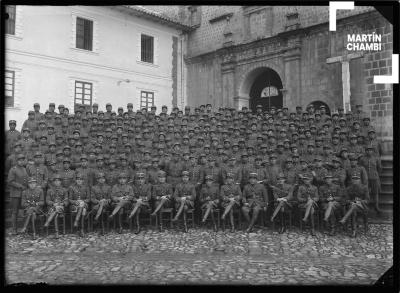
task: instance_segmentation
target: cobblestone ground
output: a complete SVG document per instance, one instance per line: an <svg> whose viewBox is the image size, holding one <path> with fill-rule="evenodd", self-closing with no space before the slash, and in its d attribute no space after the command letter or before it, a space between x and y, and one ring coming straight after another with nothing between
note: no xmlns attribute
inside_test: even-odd
<svg viewBox="0 0 400 293"><path fill-rule="evenodd" d="M121 234L111 233L102 237L92 232L83 237L72 234L55 239L51 236L32 240L27 236L6 236L6 258L5 263L7 283L30 283L45 282L51 284L64 284L79 283L83 284L138 283L173 284L177 283L280 284L296 285L301 284L372 284L392 265L393 249L392 226L388 224L371 224L369 234L360 233L355 240L342 233L332 237L320 232L314 238L306 232L293 230L281 235L267 229L248 234L241 232L213 232L202 229L192 229L187 233L172 230L161 233L151 230L143 231L138 235L130 233Z"/></svg>

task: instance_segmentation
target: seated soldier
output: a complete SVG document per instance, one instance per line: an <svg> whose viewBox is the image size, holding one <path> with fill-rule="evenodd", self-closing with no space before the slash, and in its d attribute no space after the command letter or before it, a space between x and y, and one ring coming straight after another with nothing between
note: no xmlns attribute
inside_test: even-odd
<svg viewBox="0 0 400 293"><path fill-rule="evenodd" d="M136 222L137 228L135 234L139 233L141 229L139 219L140 212L150 212L151 189L151 185L145 183L145 173L136 173L138 179L136 183L133 187L134 196L133 199L134 207L128 218L131 219L136 213Z"/></svg>
<svg viewBox="0 0 400 293"><path fill-rule="evenodd" d="M93 205L91 212L95 214L94 220L97 224L99 218L103 212L110 209L111 199L111 186L107 185L105 178L105 174L101 172L96 174L96 178L97 184L91 188L91 194L90 198ZM104 227L102 221L102 232L104 235Z"/></svg>
<svg viewBox="0 0 400 293"><path fill-rule="evenodd" d="M312 174L306 174L302 176L302 178L304 184L300 185L297 193L298 207L300 210L304 210L304 216L302 220L306 223L311 213L310 221L311 223L311 235L315 237L314 216L315 210L317 207L317 203L319 198L317 186L311 184L312 180Z"/></svg>
<svg viewBox="0 0 400 293"><path fill-rule="evenodd" d="M271 218L271 222L273 222L275 217L278 213L280 214L281 226L279 233L284 233L286 229L286 225L284 216L286 211L292 209L293 205L293 196L294 186L289 184L285 184L286 178L283 173L280 173L277 178L277 185L275 186L271 185L275 201L275 209L273 213Z"/></svg>
<svg viewBox="0 0 400 293"><path fill-rule="evenodd" d="M69 188L69 199L71 211L72 213L76 213L76 215L74 223L74 227L78 227L79 221L81 221L81 228L80 233L82 237L84 234L84 220L88 209L88 205L90 202L90 196L89 187L84 184L84 178L83 174L77 173L76 176L76 183Z"/></svg>
<svg viewBox="0 0 400 293"><path fill-rule="evenodd" d="M368 209L369 195L368 186L361 183L361 178L357 172L351 176L351 183L346 189L346 197L345 201L349 208L345 215L339 222L340 224L344 225L347 220L351 215L352 218L352 237L356 237L357 231L357 214L367 213Z"/></svg>
<svg viewBox="0 0 400 293"><path fill-rule="evenodd" d="M21 205L24 208L26 217L23 228L22 227L21 233L25 233L27 226L31 219L33 231L33 239L36 239L36 233L35 220L37 215L43 212L42 209L44 205L44 196L42 188L39 186L37 186L37 179L31 176L28 180L28 188L22 192Z"/></svg>
<svg viewBox="0 0 400 293"><path fill-rule="evenodd" d="M226 184L221 187L221 191L220 196L221 200L221 204L224 209L224 212L220 219L224 220L228 212L230 216L231 230L232 234L235 230L233 214L233 208L239 208L242 195L240 188L240 186L234 183L234 179L235 175L229 172L226 176Z"/></svg>
<svg viewBox="0 0 400 293"><path fill-rule="evenodd" d="M48 227L51 221L54 219L55 233L55 237L57 238L59 237L58 224L58 216L63 215L64 213L64 209L69 206L68 196L68 192L66 188L62 187L62 183L61 175L57 174L53 176L53 183L47 191L46 202L47 207L49 208L48 217L43 227Z"/></svg>
<svg viewBox="0 0 400 293"><path fill-rule="evenodd" d="M324 216L324 221L330 222L331 230L329 234L332 237L335 233L335 227L337 216L341 211L342 203L342 193L339 185L333 183L333 177L330 173L325 176L325 184L320 187L319 191L320 197L319 201L323 210L325 211Z"/></svg>
<svg viewBox="0 0 400 293"><path fill-rule="evenodd" d="M205 178L205 185L204 183L200 192L200 196L199 200L200 202L201 208L204 212L204 215L202 221L203 225L205 223L209 215L211 214L211 218L213 223L213 228L216 233L217 229L218 229L215 221L213 210L218 207L219 203L219 190L218 186L213 184L214 180L213 181L213 176L209 175L208 174Z"/></svg>
<svg viewBox="0 0 400 293"><path fill-rule="evenodd" d="M122 216L125 208L128 209L131 204L134 195L133 188L129 185L127 183L128 174L121 172L118 179L118 183L112 187L111 194L112 204L113 210L109 217L109 220L112 220L114 216L118 213L119 227L118 233L122 233L123 230L122 225Z"/></svg>
<svg viewBox="0 0 400 293"><path fill-rule="evenodd" d="M173 192L172 184L166 183L166 172L162 170L159 170L157 174L158 180L158 181L154 186L153 184L152 193L152 197L155 203L155 209L151 215L152 217L157 216L158 212L163 208L167 208L171 207L171 204ZM161 225L161 216L159 216L159 222ZM160 229L161 231L161 227L160 225Z"/></svg>
<svg viewBox="0 0 400 293"><path fill-rule="evenodd" d="M186 212L190 208L194 208L194 202L196 197L195 186L189 182L189 171L182 171L182 182L178 183L175 189L174 195L175 203L175 208L177 209L177 213L173 219L174 222L176 222L183 211L184 221L184 231L187 232Z"/></svg>
<svg viewBox="0 0 400 293"><path fill-rule="evenodd" d="M258 174L253 172L249 174L249 183L245 185L243 192L242 202L243 204L242 211L245 218L249 225L246 231L247 233L251 232L261 210L266 211L268 200L267 192L263 184L258 183L258 177L257 179ZM252 216L251 221L249 214L250 210L252 212Z"/></svg>

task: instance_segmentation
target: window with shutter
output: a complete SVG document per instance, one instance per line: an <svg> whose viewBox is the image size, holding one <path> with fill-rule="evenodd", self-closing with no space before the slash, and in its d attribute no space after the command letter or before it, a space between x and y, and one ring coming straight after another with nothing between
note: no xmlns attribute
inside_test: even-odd
<svg viewBox="0 0 400 293"><path fill-rule="evenodd" d="M7 70L5 72L5 106L8 107L14 107L14 102L15 82L15 71Z"/></svg>
<svg viewBox="0 0 400 293"><path fill-rule="evenodd" d="M8 5L4 8L6 8L6 21L5 32L6 34L15 35L15 29L16 11L16 6L14 5Z"/></svg>
<svg viewBox="0 0 400 293"><path fill-rule="evenodd" d="M93 21L79 17L77 17L76 20L76 48L92 51L93 50L92 45L93 47Z"/></svg>
<svg viewBox="0 0 400 293"><path fill-rule="evenodd" d="M140 108L140 109L145 108L149 110L151 110L151 106L155 105L154 104L154 92L142 91L141 90Z"/></svg>
<svg viewBox="0 0 400 293"><path fill-rule="evenodd" d="M150 63L154 63L154 37L143 34L141 36L141 61L144 62Z"/></svg>
<svg viewBox="0 0 400 293"><path fill-rule="evenodd" d="M78 107L84 104L85 108L91 109L92 104L93 90L93 84L88 82L79 81L75 81L75 90L74 103L76 109Z"/></svg>

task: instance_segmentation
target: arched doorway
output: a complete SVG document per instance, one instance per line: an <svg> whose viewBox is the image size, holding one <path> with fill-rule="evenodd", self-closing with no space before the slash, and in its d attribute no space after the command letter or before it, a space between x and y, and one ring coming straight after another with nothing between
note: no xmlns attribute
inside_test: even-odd
<svg viewBox="0 0 400 293"><path fill-rule="evenodd" d="M253 83L250 89L249 96L250 97L249 106L252 111L256 111L256 105L262 105L264 111L269 111L272 106L278 108L282 108L283 104L283 98L281 90L282 88L282 82L277 72L270 68L263 68L255 78Z"/></svg>
<svg viewBox="0 0 400 293"><path fill-rule="evenodd" d="M320 108L322 105L325 106L327 116L328 115L330 115L330 110L328 106L325 102L319 101L314 101L310 103L307 107L307 108L312 104L315 110L320 109Z"/></svg>

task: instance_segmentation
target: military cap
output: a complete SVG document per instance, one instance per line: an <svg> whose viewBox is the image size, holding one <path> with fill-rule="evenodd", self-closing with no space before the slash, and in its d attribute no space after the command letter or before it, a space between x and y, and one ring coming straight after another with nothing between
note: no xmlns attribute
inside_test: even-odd
<svg viewBox="0 0 400 293"><path fill-rule="evenodd" d="M323 140L322 137L318 136L315 138L315 141L322 141Z"/></svg>
<svg viewBox="0 0 400 293"><path fill-rule="evenodd" d="M182 171L182 176L189 176L189 171Z"/></svg>
<svg viewBox="0 0 400 293"><path fill-rule="evenodd" d="M33 107L34 105L34 107L39 106L41 105L38 103L34 103Z"/></svg>
<svg viewBox="0 0 400 293"><path fill-rule="evenodd" d="M48 164L49 166L54 165L57 163L56 160L53 159L49 161Z"/></svg>
<svg viewBox="0 0 400 293"><path fill-rule="evenodd" d="M128 174L124 172L120 172L122 173L119 173L118 178L128 178Z"/></svg>
<svg viewBox="0 0 400 293"><path fill-rule="evenodd" d="M82 173L81 172L77 172L75 178L76 176L76 180L81 179L85 178L84 177Z"/></svg>
<svg viewBox="0 0 400 293"><path fill-rule="evenodd" d="M16 126L16 120L9 120L9 124L15 124Z"/></svg>
<svg viewBox="0 0 400 293"><path fill-rule="evenodd" d="M14 143L14 147L20 146L21 148L22 146L22 145L20 141L18 141Z"/></svg>
<svg viewBox="0 0 400 293"><path fill-rule="evenodd" d="M213 177L211 175L207 175L205 178L206 181L213 181Z"/></svg>
<svg viewBox="0 0 400 293"><path fill-rule="evenodd" d="M354 154L350 154L349 156L349 160L352 161L357 161L358 159L356 155Z"/></svg>
<svg viewBox="0 0 400 293"><path fill-rule="evenodd" d="M341 117L340 116L339 121L343 121L341 120L346 121L346 119L347 118Z"/></svg>
<svg viewBox="0 0 400 293"><path fill-rule="evenodd" d="M104 136L105 135L101 132L97 133L96 137L102 136L103 138Z"/></svg>
<svg viewBox="0 0 400 293"><path fill-rule="evenodd" d="M22 132L30 132L32 131L28 128L26 127L22 129Z"/></svg>
<svg viewBox="0 0 400 293"><path fill-rule="evenodd" d="M270 154L270 158L277 158L277 155L275 153L271 153L273 154Z"/></svg>
<svg viewBox="0 0 400 293"><path fill-rule="evenodd" d="M286 160L286 162L293 162L292 158L290 157L289 156Z"/></svg>
<svg viewBox="0 0 400 293"><path fill-rule="evenodd" d="M62 150L58 150L57 152L56 150L56 156L60 156L59 155L63 156L63 151Z"/></svg>
<svg viewBox="0 0 400 293"><path fill-rule="evenodd" d="M282 172L278 174L277 177L278 181L280 179L286 179L285 174L284 176L284 172L283 174Z"/></svg>
<svg viewBox="0 0 400 293"><path fill-rule="evenodd" d="M375 133L375 130L373 129L371 129L367 132L370 133L372 132Z"/></svg>
<svg viewBox="0 0 400 293"><path fill-rule="evenodd" d="M55 174L53 177L53 181L57 180L61 180L61 175L59 174Z"/></svg>
<svg viewBox="0 0 400 293"><path fill-rule="evenodd" d="M322 160L321 156L315 156L314 161L322 161Z"/></svg>
<svg viewBox="0 0 400 293"><path fill-rule="evenodd" d="M71 162L69 158L67 157L66 157L63 159L63 163L67 162L70 163Z"/></svg>
<svg viewBox="0 0 400 293"><path fill-rule="evenodd" d="M345 151L346 152L349 150L345 147L342 147L340 151L340 154Z"/></svg>
<svg viewBox="0 0 400 293"><path fill-rule="evenodd" d="M350 137L350 139L357 139L357 135L353 134L351 134Z"/></svg>
<svg viewBox="0 0 400 293"><path fill-rule="evenodd" d="M340 159L338 157L334 156L333 155L332 162L336 162L334 161L339 162L340 162Z"/></svg>
<svg viewBox="0 0 400 293"><path fill-rule="evenodd" d="M107 103L106 106L107 108L107 106L111 106L111 103Z"/></svg>
<svg viewBox="0 0 400 293"><path fill-rule="evenodd" d="M302 174L301 177L303 179L307 180L311 180L312 179L312 175L305 173L306 174Z"/></svg>
<svg viewBox="0 0 400 293"><path fill-rule="evenodd" d="M211 156L209 156L208 159L208 161L216 161L215 157Z"/></svg>
<svg viewBox="0 0 400 293"><path fill-rule="evenodd" d="M35 152L34 157L42 157L43 155L40 151L36 151L38 152Z"/></svg>
<svg viewBox="0 0 400 293"><path fill-rule="evenodd" d="M72 148L68 145L65 145L63 148L63 150L67 149L71 149Z"/></svg>
<svg viewBox="0 0 400 293"><path fill-rule="evenodd" d="M25 155L23 154L18 154L17 156L17 160L21 159L25 159Z"/></svg>
<svg viewBox="0 0 400 293"><path fill-rule="evenodd" d="M30 110L29 112L28 110L28 115L33 115L36 113L32 110Z"/></svg>
<svg viewBox="0 0 400 293"><path fill-rule="evenodd" d="M81 162L83 160L88 160L88 158L86 154L82 154L80 157Z"/></svg>
<svg viewBox="0 0 400 293"><path fill-rule="evenodd" d="M234 176L235 178L234 173L228 172L226 176L228 177L226 178L234 178Z"/></svg>
<svg viewBox="0 0 400 293"><path fill-rule="evenodd" d="M324 177L325 179L329 178L333 178L332 174L327 173Z"/></svg>
<svg viewBox="0 0 400 293"><path fill-rule="evenodd" d="M103 162L104 158L102 155L99 155L96 159L96 161L98 161L102 160Z"/></svg>
<svg viewBox="0 0 400 293"><path fill-rule="evenodd" d="M249 174L249 178L257 178L257 173L252 172Z"/></svg>
<svg viewBox="0 0 400 293"><path fill-rule="evenodd" d="M91 106L94 107L98 107L98 103L95 103Z"/></svg>

